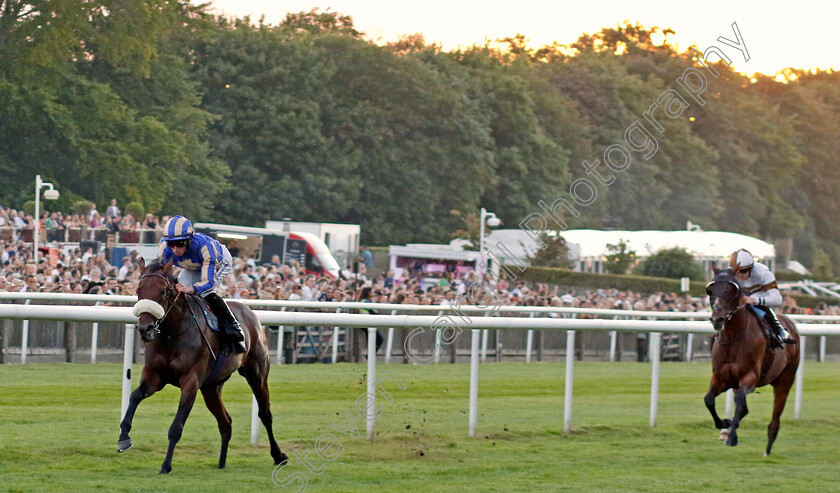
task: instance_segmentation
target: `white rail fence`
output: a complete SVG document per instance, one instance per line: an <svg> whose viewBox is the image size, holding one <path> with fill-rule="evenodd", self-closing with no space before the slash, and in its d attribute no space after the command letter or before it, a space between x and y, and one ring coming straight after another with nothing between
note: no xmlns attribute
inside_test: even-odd
<svg viewBox="0 0 840 493"><path fill-rule="evenodd" d="M564 430L570 430L572 421L574 351L575 331L650 332L651 382L650 426L655 426L657 416L659 377L659 347L662 332L710 334L714 332L707 321L675 320L679 318L707 318L707 313L649 312L622 311L623 317L658 317L664 319L622 320L559 318L464 316L469 312L477 314L486 312L475 307L443 308L438 306L421 309L446 314L453 320L460 320L471 332L470 369L470 394L468 434L475 437L477 425L479 351L481 330L566 330L567 334L565 361ZM132 315L130 307L0 304L0 319L85 321L97 323L108 322L125 324L125 343L122 404L120 418L124 415L131 387L131 372L136 318ZM440 329L440 316L414 315L381 315L276 311L258 310L257 314L263 324L302 326L328 326L368 328L368 354L374 354L376 328ZM800 365L797 373L794 417L799 418L802 407L805 345L808 336L840 336L840 325L825 323L840 321L840 317L798 316L802 347ZM392 310L421 307L390 304L274 302L272 306L279 308L304 308L308 307L346 309L358 308ZM590 310L567 308L502 307L502 312L535 312L548 311L565 313L614 314L615 310ZM0 293L0 299L25 299L78 300L80 295L39 295L35 293ZM376 358L368 358L369 409L375 409ZM133 297L86 296L85 301L111 301L132 302ZM375 415L370 413L367 420L367 435L371 440L374 435ZM258 433L256 414L252 413L252 443L256 444ZM437 329L435 356L439 353L442 340ZM261 300L252 300L254 305L266 304ZM808 321L818 321L824 323L801 323Z"/></svg>
<svg viewBox="0 0 840 493"><path fill-rule="evenodd" d="M433 312L440 316L447 314L462 320L469 315L488 315L500 313L534 317L549 316L571 318L582 316L622 319L643 318L653 320L708 320L709 312L672 312L574 308L568 307L532 307L516 306L485 308L470 306L443 307L439 306L341 302L313 302L262 300L234 300L252 307L265 307L284 311L288 309L312 309L336 311L358 309L373 309L396 316L400 312L420 313ZM0 301L15 301L29 303L40 301L132 305L137 299L132 296L87 295L55 293L0 293ZM609 361L620 359L622 349L619 343L619 331L609 330L608 357ZM24 319L21 330L21 363L26 363L27 353L32 350L29 338L29 321ZM534 350L533 329L528 329L525 337L513 342L524 345L524 360L530 363ZM275 363L282 364L284 355L283 348L285 332L293 330L293 326L278 327ZM840 316L788 315L798 323L805 321L817 321L821 323L840 322ZM496 330L496 361L501 361L504 349L504 357L518 352L520 359L522 349L502 347L501 330ZM396 327L387 327L385 350L385 363L391 363L394 353L394 332ZM685 361L692 361L695 348L694 332L687 332L685 336L684 354L680 355ZM339 333L345 333L336 326L332 332L330 362L338 362ZM94 323L91 333L90 356L91 363L96 363L98 342L98 323ZM121 355L113 325L108 332L110 343L106 343L111 358ZM814 351L818 361L825 361L827 350L827 338L821 335L818 346ZM481 336L481 362L487 362L489 330L483 329ZM440 359L440 341L436 334L434 351L436 364ZM562 339L554 338L554 347L564 344ZM462 343L460 349L462 357L467 350ZM832 353L836 355L838 347L835 340ZM541 338L538 353L544 348ZM605 342L595 342L603 348ZM265 325L272 325L271 321L264 321ZM454 359L456 345L452 346ZM11 341L7 340L5 344L10 347ZM586 339L577 342L587 343ZM604 355L601 349L597 353Z"/></svg>

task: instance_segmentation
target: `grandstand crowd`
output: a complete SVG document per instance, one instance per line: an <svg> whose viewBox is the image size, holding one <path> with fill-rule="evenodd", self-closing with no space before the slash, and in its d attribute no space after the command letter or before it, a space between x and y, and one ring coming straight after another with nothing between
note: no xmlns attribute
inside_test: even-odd
<svg viewBox="0 0 840 493"><path fill-rule="evenodd" d="M358 301L363 298L373 302L427 305L471 304L466 292L475 297L476 290L469 291L472 285L480 281L477 272L469 271L460 279L445 274L433 283L416 272L398 280L391 270L369 279L363 263L359 268L359 273L351 275L351 279L333 279L306 274L297 262L258 264L255 259L244 254L234 260L234 267L219 293L225 298L320 301ZM0 267L0 291L16 291L129 295L135 294L140 275L139 263L141 258L135 250L123 258L121 265L111 265L104 252L94 253L89 249L74 248L63 254L41 257L37 267L32 261L33 245L25 242L0 240L2 263ZM489 277L483 280L497 291L483 297L481 304L496 306L545 306L666 311L694 311L707 310L708 298L693 298L684 294L659 292L643 293L605 289L561 292L558 286L520 282L499 286ZM794 299L786 296L783 312L791 313L840 314L840 307L822 304L813 310L797 307Z"/></svg>
<svg viewBox="0 0 840 493"><path fill-rule="evenodd" d="M150 230L161 230L169 216L159 217L148 213L141 221L128 213L123 215L114 200L103 215L94 207L86 214L64 214L60 212L52 212L44 211L40 213L40 228L57 230L81 228L90 229L106 229L114 232L119 231ZM32 228L35 223L33 216L11 208L0 207L0 227L25 228Z"/></svg>
<svg viewBox="0 0 840 493"><path fill-rule="evenodd" d="M430 305L470 304L466 293L476 296L476 290L469 291L472 285L481 282L478 272L470 271L458 278L451 272L441 273L439 281L431 284L420 272L409 270L404 278L396 279L392 270L368 279L365 264L360 263L358 272L349 279L331 279L306 273L295 260L282 264L275 255L271 263L259 265L253 257L243 254L234 259L234 267L220 293L223 297L238 299L249 298L283 300L325 301L358 301L363 297L373 302ZM81 247L53 255L42 255L37 266L33 262L33 245L12 234L4 234L0 239L0 291L22 291L117 294L134 295L139 281L139 255L135 250L122 259L121 265L111 265L104 252L95 253L89 248L83 251ZM519 282L498 285L489 275L483 282L496 290L492 295L485 293L481 304L496 306L544 306L665 311L696 311L708 309L708 298L695 298L675 293L643 293L605 289L560 292L558 286ZM43 211L39 228L44 229L106 228L112 231L143 230L160 230L169 216L158 217L148 213L142 223L129 214L123 215L113 200L103 218L95 208L85 215ZM34 227L34 219L21 211L0 207L0 231L15 231ZM789 313L840 314L840 307L821 303L814 310L798 307L793 298L786 296L782 311Z"/></svg>

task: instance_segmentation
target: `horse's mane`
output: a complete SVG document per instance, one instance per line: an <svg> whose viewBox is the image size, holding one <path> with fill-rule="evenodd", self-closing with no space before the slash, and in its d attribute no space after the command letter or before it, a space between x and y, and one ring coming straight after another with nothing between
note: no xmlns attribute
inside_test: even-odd
<svg viewBox="0 0 840 493"><path fill-rule="evenodd" d="M151 274L156 273L163 270L166 264L160 256L151 261L146 265L145 271L147 274Z"/></svg>
<svg viewBox="0 0 840 493"><path fill-rule="evenodd" d="M158 257L151 261L146 265L146 269L151 273L161 270L165 265L162 258Z"/></svg>

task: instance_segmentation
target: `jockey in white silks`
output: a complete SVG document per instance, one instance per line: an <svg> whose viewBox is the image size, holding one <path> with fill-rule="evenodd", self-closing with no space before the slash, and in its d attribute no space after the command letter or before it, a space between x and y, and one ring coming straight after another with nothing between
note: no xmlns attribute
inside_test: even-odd
<svg viewBox="0 0 840 493"><path fill-rule="evenodd" d="M755 262L751 253L743 248L731 254L729 266L739 283L742 291L741 304L749 305L752 310L767 321L775 332L780 342L789 344L796 343L778 320L771 307L781 307L783 300L782 296L777 286L776 280L774 275L767 266L759 262Z"/></svg>

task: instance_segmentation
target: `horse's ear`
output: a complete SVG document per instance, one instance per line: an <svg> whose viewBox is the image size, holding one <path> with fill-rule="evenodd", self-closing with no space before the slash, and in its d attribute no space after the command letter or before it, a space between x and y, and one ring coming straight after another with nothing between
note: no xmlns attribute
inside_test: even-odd
<svg viewBox="0 0 840 493"><path fill-rule="evenodd" d="M138 264L140 272L141 272L146 269L144 268L146 267L145 260L143 257L141 257Z"/></svg>
<svg viewBox="0 0 840 493"><path fill-rule="evenodd" d="M715 275L721 270L717 267L717 265L716 261L713 261L711 265L712 270Z"/></svg>
<svg viewBox="0 0 840 493"><path fill-rule="evenodd" d="M172 268L174 263L173 264L173 260L171 260L166 264L164 265L163 269L163 273L166 275L168 275Z"/></svg>

